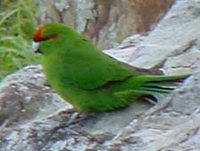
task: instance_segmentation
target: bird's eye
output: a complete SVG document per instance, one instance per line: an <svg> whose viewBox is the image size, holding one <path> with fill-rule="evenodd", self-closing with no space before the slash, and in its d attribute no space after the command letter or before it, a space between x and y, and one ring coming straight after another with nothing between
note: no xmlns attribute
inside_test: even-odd
<svg viewBox="0 0 200 151"><path fill-rule="evenodd" d="M58 38L58 34L52 34L42 37L42 41L44 41L52 39L57 39Z"/></svg>
<svg viewBox="0 0 200 151"><path fill-rule="evenodd" d="M57 39L59 37L58 34L49 34L51 35L41 36L36 36L33 38L35 42L37 42L46 41L52 39Z"/></svg>

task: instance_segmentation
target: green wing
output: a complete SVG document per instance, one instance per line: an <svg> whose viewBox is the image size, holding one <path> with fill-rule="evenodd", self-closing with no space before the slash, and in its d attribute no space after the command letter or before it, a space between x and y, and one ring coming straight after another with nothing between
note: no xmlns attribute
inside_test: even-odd
<svg viewBox="0 0 200 151"><path fill-rule="evenodd" d="M61 51L66 53L62 55L66 61L62 61L64 62L64 66L63 67L66 73L63 78L65 83L66 82L70 83L70 84L83 89L95 89L103 86L110 82L117 81L121 81L133 75L133 68L130 67L125 65L118 61L108 56L95 47L88 41L84 39L77 39L76 42L75 48L70 45L71 44L66 44L67 48L64 48L68 50L69 51ZM65 42L69 42L69 39L68 41Z"/></svg>

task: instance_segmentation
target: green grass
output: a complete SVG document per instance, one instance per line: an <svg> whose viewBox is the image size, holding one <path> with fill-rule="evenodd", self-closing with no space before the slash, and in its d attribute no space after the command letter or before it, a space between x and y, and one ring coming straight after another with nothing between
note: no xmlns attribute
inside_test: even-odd
<svg viewBox="0 0 200 151"><path fill-rule="evenodd" d="M7 75L29 64L39 63L38 62L39 58L32 52L31 43L32 35L36 26L36 21L35 17L36 9L36 1L34 0L11 0L13 1L3 0L5 1L1 1L0 6L0 79L1 79Z"/></svg>

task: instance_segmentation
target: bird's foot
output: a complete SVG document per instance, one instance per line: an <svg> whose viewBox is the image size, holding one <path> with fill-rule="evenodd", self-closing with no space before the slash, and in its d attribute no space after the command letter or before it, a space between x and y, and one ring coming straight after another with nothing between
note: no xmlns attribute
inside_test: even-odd
<svg viewBox="0 0 200 151"><path fill-rule="evenodd" d="M157 98L153 96L149 95L145 97L144 98L146 102L147 100L150 104L155 105L158 103Z"/></svg>
<svg viewBox="0 0 200 151"><path fill-rule="evenodd" d="M73 126L80 123L81 122L89 118L90 117L92 117L96 114L94 113L86 113L75 110L77 109L71 108L73 109L69 109L61 112L60 115L64 116L63 115L64 113L65 117L67 113L67 117L69 117L67 122L55 128L58 129L62 129L68 127Z"/></svg>

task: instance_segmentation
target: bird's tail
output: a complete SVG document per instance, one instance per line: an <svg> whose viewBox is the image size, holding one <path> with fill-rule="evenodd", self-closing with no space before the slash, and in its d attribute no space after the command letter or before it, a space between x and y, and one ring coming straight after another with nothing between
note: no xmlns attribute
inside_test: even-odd
<svg viewBox="0 0 200 151"><path fill-rule="evenodd" d="M183 82L183 80L187 78L189 75L170 76L161 75L142 75L135 77L135 80L142 81L137 83L139 83L136 89L137 92L141 94L153 95L164 93L168 93L175 89L179 84Z"/></svg>
<svg viewBox="0 0 200 151"><path fill-rule="evenodd" d="M179 85L183 82L183 80L187 78L189 75L170 76L160 75L138 75L130 78L126 83L124 81L123 86L126 89L123 91L118 91L114 93L115 95L116 96L122 100L124 100L124 104L129 104L130 99L131 100L134 100L140 97L142 97L154 104L157 102L162 95L162 94L166 94L173 91Z"/></svg>

